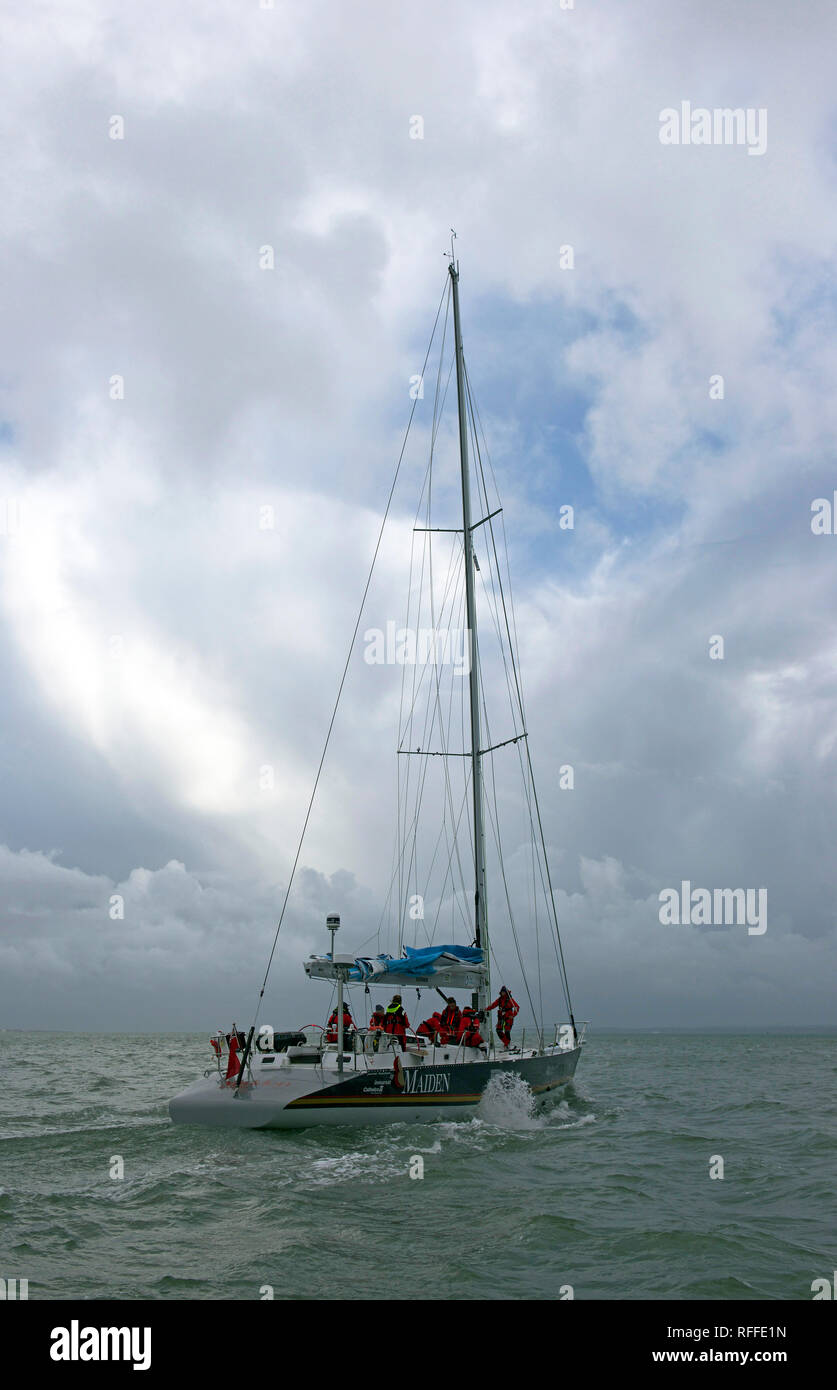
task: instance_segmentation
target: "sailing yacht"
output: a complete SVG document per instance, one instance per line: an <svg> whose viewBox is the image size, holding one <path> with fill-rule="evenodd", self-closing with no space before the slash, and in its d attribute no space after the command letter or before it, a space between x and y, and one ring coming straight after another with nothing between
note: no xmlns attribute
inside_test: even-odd
<svg viewBox="0 0 837 1390"><path fill-rule="evenodd" d="M452 241L448 273L424 367L429 360L444 303L430 455L438 448L438 421L447 391L443 369L451 308L453 339L447 383L455 370L461 526L430 527L430 474L424 476L428 526L413 528L427 547L440 532L455 538L441 602L430 596L434 630L455 599L463 616L467 659L456 668L461 696L463 749L452 749L451 696L445 724L439 665L430 663L423 746L414 747L416 689L422 682L414 666L408 718L399 729L399 757L416 761L418 773L401 778L395 867L389 893L397 916L398 952L336 952L339 914L327 917L331 948L303 962L308 980L329 982L336 1004L328 1029L317 1024L282 1032L254 1021L246 1035L235 1027L212 1037L212 1066L169 1104L171 1119L178 1123L261 1129L465 1118L473 1115L493 1077L514 1075L539 1098L568 1086L576 1072L586 1029L573 1015L526 729L510 591L504 588L497 550L498 508L491 510L479 440L480 423L465 366L460 323L459 270ZM545 1025L540 984L532 997L502 856L494 753L515 752L524 778L522 809L528 816L534 895L527 910L527 941L545 928L552 942L567 1009L566 1021ZM506 903L491 919L504 923L513 939L535 1023L513 1039L505 1029L492 1030L491 971L496 954L489 935L485 821L489 812ZM445 1000L469 999L477 1024L459 1036L435 1027L397 1032L346 1024L348 998L359 987L364 1006L371 992L407 989L436 992ZM444 780L435 863L442 837L449 852L432 934L424 916L425 896L408 890L418 884L418 814L431 759L440 758ZM495 560L487 601L502 650L512 722L511 735L492 744L481 673L476 586ZM261 1004L319 779L318 771L259 998ZM470 941L433 941L443 905ZM472 473L468 442L472 440L481 517L472 520ZM410 922L421 923L428 940L412 947L404 940ZM369 588L368 579L337 698L339 702ZM462 772L463 796L458 811L454 803L452 763ZM469 834L464 866L459 840L463 821ZM474 549L476 537L486 538L482 568ZM332 714L320 771L335 720ZM461 891L453 889L458 865ZM536 936L540 975L541 935ZM442 748L428 747L434 736ZM492 794L486 788L487 764Z"/></svg>

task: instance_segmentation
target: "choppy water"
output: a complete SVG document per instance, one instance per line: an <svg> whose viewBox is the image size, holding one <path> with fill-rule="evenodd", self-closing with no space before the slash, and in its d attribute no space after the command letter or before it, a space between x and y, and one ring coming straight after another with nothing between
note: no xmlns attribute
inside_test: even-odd
<svg viewBox="0 0 837 1390"><path fill-rule="evenodd" d="M837 1269L837 1200L834 1182L837 1038L821 1036L590 1035L572 1091L545 1113L535 1113L521 1087L498 1087L472 1121L264 1133L205 1131L171 1126L165 1102L208 1065L206 1039L189 1036L114 1036L0 1032L4 1085L0 1099L0 1277L29 1278L29 1298L258 1299L269 1284L276 1298L555 1298L570 1284L577 1299L811 1299L811 1281ZM713 1154L724 1158L724 1180L708 1177ZM424 1179L408 1176L413 1156L424 1158ZM124 1158L124 1179L109 1176L114 1155Z"/></svg>

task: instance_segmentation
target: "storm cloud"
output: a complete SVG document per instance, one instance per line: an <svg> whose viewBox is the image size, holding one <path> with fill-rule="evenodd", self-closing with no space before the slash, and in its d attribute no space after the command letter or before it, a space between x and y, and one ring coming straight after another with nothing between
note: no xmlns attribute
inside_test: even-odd
<svg viewBox="0 0 837 1390"><path fill-rule="evenodd" d="M443 286L450 226L459 238L466 354L506 511L532 748L577 1015L614 1025L833 1023L837 935L833 842L837 728L834 595L837 536L812 531L812 503L836 495L834 5L701 3L425 3L143 5L80 1L23 8L3 20L3 331L0 349L0 655L2 659L0 1004L5 1027L215 1028L253 1009L430 328ZM391 871L398 673L367 665L356 650L272 978L272 1014L297 1026L326 1005L298 962L325 939L324 913L341 911L345 950L374 939ZM410 538L433 402L421 404L366 611L369 627L401 619ZM768 927L763 936L661 924L658 895L687 879L697 887L767 889ZM767 111L765 146L662 144L659 113L682 106ZM504 838L512 882L522 886L528 844L512 824ZM511 948L495 937L500 968L514 970Z"/></svg>

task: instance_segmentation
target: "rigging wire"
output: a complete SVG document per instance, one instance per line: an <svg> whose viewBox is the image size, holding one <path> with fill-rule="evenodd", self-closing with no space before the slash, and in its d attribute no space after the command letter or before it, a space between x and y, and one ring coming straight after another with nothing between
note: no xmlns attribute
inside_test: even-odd
<svg viewBox="0 0 837 1390"><path fill-rule="evenodd" d="M528 739L523 739L531 789L548 887L547 906L551 907L560 973L570 1015L574 1026L574 1020L559 925L540 809L535 782ZM511 665L521 722L525 731L525 713L517 663L514 658L514 652L505 595L496 544L493 519L489 516L487 521L497 578L511 660ZM467 400L473 428L476 450L487 513L491 510L487 504L487 494L481 453L477 436L476 413L466 364L464 370Z"/></svg>
<svg viewBox="0 0 837 1390"><path fill-rule="evenodd" d="M425 493L427 492L426 508L429 520L433 464L438 430L450 380L449 372L440 408L439 397L451 300L450 284L445 303L445 313L440 344L431 427L430 451L424 479L416 510L415 522L419 518ZM397 916L400 955L402 947L405 923L404 914L406 899L403 884L403 878L399 877ZM405 628L409 633L409 620L412 597L412 579L416 539L416 531L414 527L411 545L410 580ZM401 774L400 763L397 758L397 844L400 844L401 802ZM406 680L406 663L402 668L401 692L399 715L399 748L401 745L401 732ZM404 815L407 815L411 769L409 760L405 776L404 797ZM426 548L422 552L418 602L419 609L417 627L421 620L421 598ZM415 707L416 693L416 669L414 665L412 683L413 695L409 720L412 729L412 714ZM406 879L409 884L409 868ZM418 812L417 801L415 824Z"/></svg>
<svg viewBox="0 0 837 1390"><path fill-rule="evenodd" d="M337 714L350 663L390 510L418 400L418 393L413 401L373 554L357 615L315 778L298 843L263 981L255 1014L251 1038L254 1034L260 1008L274 956L279 935L287 907L303 844ZM442 306L449 292L447 281L437 309L422 369L423 374L430 356ZM246 1048L239 1075L239 1081L243 1078L246 1060Z"/></svg>
<svg viewBox="0 0 837 1390"><path fill-rule="evenodd" d="M430 663L435 675L429 680L434 692L428 692L428 707L425 712L424 730L419 752L421 776L411 828L417 829L422 798L425 791L430 757L443 756L444 796L442 824L448 843L448 872L455 854L462 896L453 884L454 901L469 935L473 937L473 924L465 914L463 904L467 897L458 833L458 828L470 778L470 769L463 767L465 778L465 791L459 813L455 812L448 758L453 712L454 688L459 684L462 705L464 698L464 685L451 678L447 712L446 717L442 702L441 668L439 663ZM438 627L435 610L435 601L431 596L431 632L436 633L444 622L449 593L451 618L455 610L461 613L465 604L459 593L464 581L464 571L460 562L462 555L462 543L457 533L454 540L440 613ZM428 743L437 724L442 749L439 754L428 750ZM417 686L416 697L409 717L411 734L415 705L424 683L424 672ZM454 827L452 843L447 837L448 812ZM455 576L456 584L451 594L450 589L451 576ZM430 700L434 700L431 717Z"/></svg>
<svg viewBox="0 0 837 1390"><path fill-rule="evenodd" d="M492 795L494 808L493 815L490 799L485 799L489 820L492 826L511 930L524 987L533 1015L541 1033L543 1032L543 1014L536 1011L530 988L519 939L507 878L500 829L500 817L497 796L495 757L493 750L489 755L489 763ZM491 745L493 741L491 731L482 672L480 674L480 693L487 745Z"/></svg>
<svg viewBox="0 0 837 1390"><path fill-rule="evenodd" d="M436 723L437 707L428 700L428 705L425 711L422 742L418 747L426 751L419 754L419 769L417 777L415 808L411 825L413 832L413 845L407 877L415 870L416 878L416 888L418 887L416 858L418 845L418 833L419 815L428 774L430 754L427 750L428 743L432 738ZM453 604L461 579L461 567L455 565L452 553L443 602L449 590L452 577L456 576L456 584L452 600ZM452 796L450 792L447 759L443 759L445 778L451 814L453 814ZM445 740L445 732L442 712L439 707L439 736L444 746ZM418 690L410 710L408 735L412 743L412 719L418 694ZM425 678L422 674L418 689L420 690ZM402 915L406 904L402 902L400 911ZM434 621L430 630L436 632ZM402 747L401 752L411 751ZM421 609L419 609L419 623L421 619Z"/></svg>
<svg viewBox="0 0 837 1390"><path fill-rule="evenodd" d="M419 888L418 843L419 816L427 785L430 754L427 750L436 727L442 747L444 788L442 826L449 848L447 880L454 852L464 895L465 881L458 840L455 831L452 848L448 833L448 812L454 826L458 826L460 815L455 814L450 772L445 755L450 745L450 730L453 701L453 683L450 692L447 725L442 704L441 676L434 646L434 660L429 663L434 673L428 681L434 692L428 699L421 738L417 779L414 808L410 827L413 838L407 877L413 876L417 897ZM417 514L425 497L426 528L416 528L425 531L420 572L417 626L419 631L423 612L421 598L426 567L428 577L430 620L430 632L435 635L441 629L448 601L453 616L464 574L461 563L462 542L458 533L454 533L438 623L436 615L436 588L433 557L432 510L434 447L455 363L452 355L440 406L439 400L447 332L442 337L436 383L431 451ZM399 750L405 752L404 743L411 749L414 742L413 727L417 704L425 682L426 669L419 675L417 662L414 667L410 709L405 721L403 712L406 671L402 677L401 711L399 717ZM407 897L399 886L399 932L403 941ZM405 781L404 818L406 823L412 756ZM454 885L454 900L469 933L471 928ZM415 560L415 537L411 554L411 576ZM401 800L399 795L398 833L400 837ZM438 850L438 838L428 878ZM451 593L451 579L456 582Z"/></svg>

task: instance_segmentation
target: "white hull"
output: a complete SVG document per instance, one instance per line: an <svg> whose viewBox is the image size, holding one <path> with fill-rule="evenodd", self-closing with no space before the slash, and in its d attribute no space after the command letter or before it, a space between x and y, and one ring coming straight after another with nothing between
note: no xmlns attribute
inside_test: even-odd
<svg viewBox="0 0 837 1390"><path fill-rule="evenodd" d="M282 1057L253 1057L252 1076L238 1091L214 1072L197 1081L169 1102L173 1122L206 1126L257 1129L301 1128L319 1124L352 1125L465 1119L473 1115L491 1078L498 1073L516 1073L540 1096L571 1082L581 1049L555 1047L542 1052L498 1053L489 1060L476 1049L457 1049L458 1060L450 1061L450 1048L431 1048L392 1055L347 1057L342 1072L337 1069L336 1056L327 1054L325 1063L297 1067Z"/></svg>

